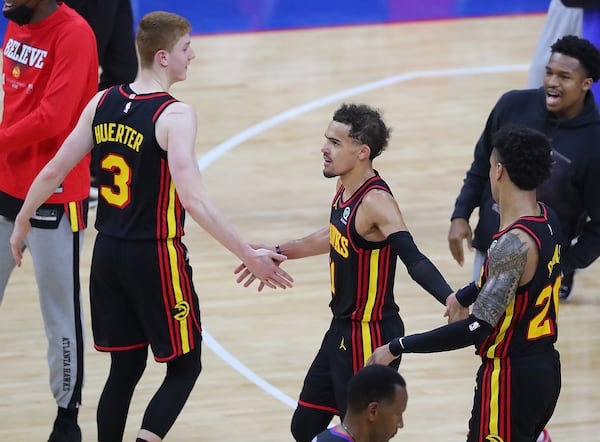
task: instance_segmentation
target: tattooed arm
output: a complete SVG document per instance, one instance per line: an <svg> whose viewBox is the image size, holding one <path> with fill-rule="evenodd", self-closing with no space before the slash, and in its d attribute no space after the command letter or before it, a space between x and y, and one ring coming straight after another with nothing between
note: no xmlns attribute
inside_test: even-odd
<svg viewBox="0 0 600 442"><path fill-rule="evenodd" d="M531 237L520 230L511 230L502 236L490 251L490 258L488 266L488 278L481 289L473 307L473 316L488 323L493 327L496 325L515 295L518 286L522 284L521 280L525 273L528 261L528 255L531 249L536 249L531 247Z"/></svg>
<svg viewBox="0 0 600 442"><path fill-rule="evenodd" d="M517 288L531 280L537 266L537 250L531 237L523 231L514 229L506 233L499 238L495 246L490 251L490 258L488 266L488 277L473 305L473 313L467 318L427 332L393 339L390 343L376 349L367 364L379 363L387 365L402 353L426 353L447 351L474 345L480 345L491 332L500 319L515 296Z"/></svg>

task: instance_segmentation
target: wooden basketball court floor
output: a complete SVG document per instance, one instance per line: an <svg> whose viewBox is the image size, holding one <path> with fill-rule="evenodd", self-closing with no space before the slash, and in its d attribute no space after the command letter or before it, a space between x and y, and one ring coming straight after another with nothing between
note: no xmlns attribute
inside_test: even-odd
<svg viewBox="0 0 600 442"><path fill-rule="evenodd" d="M197 108L199 121L197 145L207 187L215 201L247 240L272 244L308 234L326 224L336 182L323 178L320 148L333 111L343 102L365 102L381 109L393 130L390 148L373 164L391 185L418 246L434 261L455 288L470 280L472 254L462 268L451 259L446 240L452 206L472 157L473 147L495 102L503 91L524 87L527 69L544 17L534 15L203 37L193 38L197 58L189 69L187 82L175 86L173 94ZM166 440L178 441L291 441L288 424L305 374L330 320L327 260L326 255L283 264L295 278L294 289L258 292L235 285L233 271L238 261L190 220L185 229L205 326L203 371L186 406ZM56 410L49 390L45 340L30 259L26 257L24 266L13 273L0 313L0 441L46 441ZM598 264L577 274L574 300L561 304L559 348L563 366L563 388L557 408L548 427L554 442L600 440L599 332L593 327L600 314ZM404 427L393 441L464 441L478 362L472 348L442 354L406 355L400 370L408 381L409 398ZM94 229L88 229L82 266L87 335L85 384L80 419L85 441L96 441L95 407L108 370L109 355L94 351L89 323L88 280ZM443 309L410 279L400 263L395 294L409 334L444 324ZM162 379L165 367L151 361L133 399L124 440L134 440L145 405Z"/></svg>

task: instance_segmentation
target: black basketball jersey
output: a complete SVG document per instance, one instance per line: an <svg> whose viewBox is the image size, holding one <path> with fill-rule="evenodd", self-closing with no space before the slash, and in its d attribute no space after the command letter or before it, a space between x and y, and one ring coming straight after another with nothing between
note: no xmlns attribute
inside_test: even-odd
<svg viewBox="0 0 600 442"><path fill-rule="evenodd" d="M97 176L99 191L97 214L95 226L99 232L113 237L131 240L167 239L182 236L185 214L176 192L169 170L166 151L160 148L155 136L155 122L166 107L177 100L167 93L136 94L126 85L109 88L98 103L93 122L93 136L100 161Z"/></svg>
<svg viewBox="0 0 600 442"><path fill-rule="evenodd" d="M554 213L540 202L541 213L539 216L521 217L505 229L494 235L490 248L494 247L501 236L510 230L515 229L523 230L533 238L537 246L539 258L537 268L533 278L528 284L517 288L516 295L495 327L492 334L485 340L477 351L481 356L489 358L500 358L545 352L553 348L557 338L557 321L561 280L560 252L561 246L561 234L560 225ZM483 284L487 278L488 270L489 250L480 283Z"/></svg>
<svg viewBox="0 0 600 442"><path fill-rule="evenodd" d="M342 201L344 186L340 187L333 200L330 221L330 269L332 298L330 304L334 317L338 319L349 319L365 322L396 316L399 309L394 300L394 281L397 256L392 253L389 241L373 242L367 241L357 233L355 225L356 212L366 193L374 189L380 189L390 193L390 189L383 179L377 174L366 182L346 201Z"/></svg>

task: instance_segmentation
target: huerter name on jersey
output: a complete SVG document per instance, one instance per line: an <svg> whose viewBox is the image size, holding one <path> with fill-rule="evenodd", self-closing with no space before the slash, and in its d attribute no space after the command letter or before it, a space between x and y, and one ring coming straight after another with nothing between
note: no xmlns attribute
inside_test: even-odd
<svg viewBox="0 0 600 442"><path fill-rule="evenodd" d="M96 144L100 144L104 142L112 142L124 145L138 152L143 141L144 137L143 135L134 129L126 125L119 123L102 123L94 126L94 131L96 142Z"/></svg>

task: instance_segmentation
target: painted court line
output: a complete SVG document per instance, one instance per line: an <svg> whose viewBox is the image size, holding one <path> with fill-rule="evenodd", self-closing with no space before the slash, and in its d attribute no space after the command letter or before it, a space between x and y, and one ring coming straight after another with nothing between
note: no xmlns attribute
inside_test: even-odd
<svg viewBox="0 0 600 442"><path fill-rule="evenodd" d="M255 136L283 122L290 120L308 112L332 103L373 90L399 83L420 78L445 77L502 73L503 72L528 71L529 65L524 64L481 67L474 67L419 71L410 72L368 83L332 94L291 109L250 127L220 144L198 159L198 163L201 170L229 151ZM243 364L214 339L207 330L203 327L203 339L205 344L224 361L250 381L266 392L295 410L297 402L267 382Z"/></svg>

